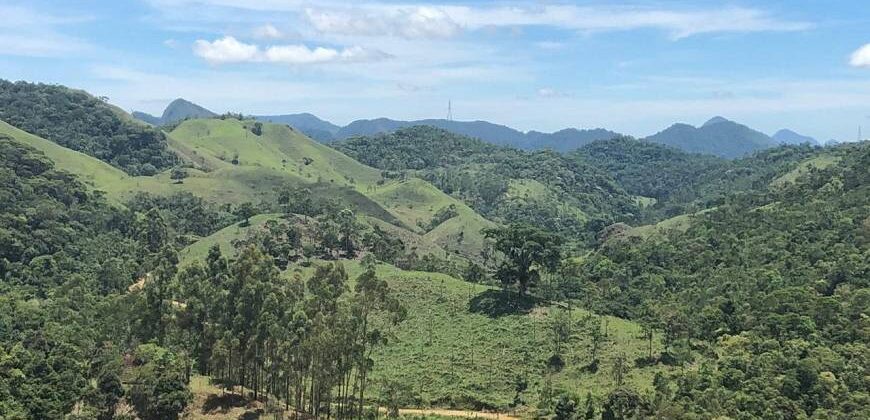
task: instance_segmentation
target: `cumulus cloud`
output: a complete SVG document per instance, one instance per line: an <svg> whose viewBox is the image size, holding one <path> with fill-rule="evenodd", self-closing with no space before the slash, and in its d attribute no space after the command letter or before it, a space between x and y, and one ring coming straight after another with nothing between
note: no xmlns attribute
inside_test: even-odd
<svg viewBox="0 0 870 420"><path fill-rule="evenodd" d="M231 36L227 36L213 41L197 40L193 47L194 54L213 64L218 64L252 62L261 62L299 65L336 62L350 62L373 61L390 58L390 55L381 51L355 46L337 49L337 48L318 47L312 48L299 44L269 46L263 50L258 45L244 43Z"/></svg>
<svg viewBox="0 0 870 420"><path fill-rule="evenodd" d="M257 45L243 43L231 36L226 36L211 42L203 40L196 40L193 47L194 54L213 64L233 63L240 62L256 61L260 56L260 51Z"/></svg>
<svg viewBox="0 0 870 420"><path fill-rule="evenodd" d="M855 67L870 68L870 43L863 46L854 52L851 56L850 61L850 65Z"/></svg>

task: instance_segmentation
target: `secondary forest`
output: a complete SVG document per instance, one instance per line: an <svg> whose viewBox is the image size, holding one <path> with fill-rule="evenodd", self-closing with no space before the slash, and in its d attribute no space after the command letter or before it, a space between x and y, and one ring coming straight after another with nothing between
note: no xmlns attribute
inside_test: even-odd
<svg viewBox="0 0 870 420"><path fill-rule="evenodd" d="M230 114L157 128L137 123L104 101L62 86L0 82L0 184L0 419L167 419L233 413L234 418L363 418L407 416L407 408L470 409L530 418L573 419L675 418L680 419L850 419L870 417L870 143L823 147L781 146L733 160L685 152L629 137L597 141L567 153L513 150L430 127L413 127L382 135L352 138L326 147L289 128Z"/></svg>

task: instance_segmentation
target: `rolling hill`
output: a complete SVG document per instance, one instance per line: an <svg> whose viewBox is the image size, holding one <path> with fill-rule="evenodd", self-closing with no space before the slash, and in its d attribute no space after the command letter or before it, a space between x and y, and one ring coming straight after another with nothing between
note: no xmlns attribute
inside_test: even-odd
<svg viewBox="0 0 870 420"><path fill-rule="evenodd" d="M532 222L575 239L588 235L593 226L610 223L628 217L637 210L631 197L607 175L587 163L572 160L560 154L550 151L527 152L494 145L476 139L428 126L417 126L370 137L358 137L334 144L337 149L367 164L381 169L419 177L427 180L443 191L461 200L489 219L501 222Z"/></svg>

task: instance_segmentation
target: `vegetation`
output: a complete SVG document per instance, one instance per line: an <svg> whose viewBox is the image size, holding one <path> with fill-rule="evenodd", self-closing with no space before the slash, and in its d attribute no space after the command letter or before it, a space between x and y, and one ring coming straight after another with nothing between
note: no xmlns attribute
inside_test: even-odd
<svg viewBox="0 0 870 420"><path fill-rule="evenodd" d="M686 229L640 241L617 239L608 241L575 268L580 290L597 290L589 305L600 311L634 319L664 333L664 349L657 358L660 363L686 365L707 353L717 360L701 371L673 376L668 385L661 384L655 398L668 402L663 406L646 405L646 410L674 415L769 417L775 412L790 418L815 417L826 418L866 417L867 381L855 372L864 371L867 337L865 316L870 268L870 179L866 170L870 160L870 148L865 144L844 147L841 163L819 170L813 170L788 185L731 195L716 208L694 218Z"/></svg>
<svg viewBox="0 0 870 420"><path fill-rule="evenodd" d="M214 415L370 418L383 406L390 415L409 415L425 408L490 410L522 417L569 419L678 418L867 418L867 360L870 258L870 143L831 147L781 146L733 161L684 153L645 141L622 139L595 142L569 155L506 149L429 128L412 128L373 138L356 138L336 146L370 166L283 127L228 114L217 119L182 121L170 134L168 147L180 157L159 174L141 177L0 122L0 416L4 418L195 418ZM112 109L98 100L84 109Z"/></svg>
<svg viewBox="0 0 870 420"><path fill-rule="evenodd" d="M573 237L584 237L603 226L631 216L636 211L633 200L608 176L587 163L569 159L552 151L527 152L496 146L474 139L431 127L417 126L371 137L358 137L334 144L337 149L367 164L386 171L385 175L394 176L396 172L408 173L425 179L446 193L462 200L484 216L498 222L527 222ZM515 187L536 185L536 190Z"/></svg>
<svg viewBox="0 0 870 420"><path fill-rule="evenodd" d="M62 86L0 80L0 120L74 150L79 151L109 163L132 175L151 175L175 165L176 156L168 150L165 137L161 132L134 122L121 111L82 91L72 90Z"/></svg>
<svg viewBox="0 0 870 420"><path fill-rule="evenodd" d="M711 156L689 153L648 141L620 138L592 143L569 154L576 160L595 166L611 174L622 187L632 195L654 199L654 204L645 206L636 221L648 223L717 206L729 195L739 191L748 191L765 188L780 177L796 169L802 162L818 153L818 149L810 145L784 146L765 150L743 159L728 160Z"/></svg>

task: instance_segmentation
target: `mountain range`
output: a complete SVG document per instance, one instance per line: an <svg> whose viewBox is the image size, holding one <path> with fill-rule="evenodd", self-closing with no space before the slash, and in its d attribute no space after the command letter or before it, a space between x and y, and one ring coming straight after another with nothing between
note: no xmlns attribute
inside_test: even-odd
<svg viewBox="0 0 870 420"><path fill-rule="evenodd" d="M565 152L579 148L598 140L604 140L626 136L617 132L601 128L587 129L568 128L551 133L532 131L524 132L507 126L484 121L458 121L443 119L427 119L406 121L384 118L356 120L345 126L339 126L309 113L253 116L259 121L285 124L293 127L319 142L330 143L354 137L388 133L404 128L423 125L436 127L453 133L480 139L493 144L528 150L548 149L561 152ZM819 144L817 140L784 128L771 136L720 116L715 116L699 127L683 123L678 123L643 139L677 148L688 152L710 154L726 158L737 158L781 144ZM214 117L215 113L179 97L168 105L161 118L140 112L133 112L133 117L153 125L168 125L185 119Z"/></svg>

